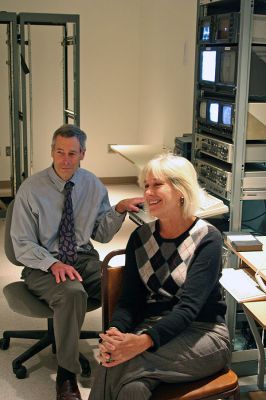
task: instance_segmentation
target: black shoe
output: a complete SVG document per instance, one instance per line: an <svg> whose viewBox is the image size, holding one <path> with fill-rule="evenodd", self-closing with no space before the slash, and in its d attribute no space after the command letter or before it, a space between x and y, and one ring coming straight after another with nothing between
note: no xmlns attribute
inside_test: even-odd
<svg viewBox="0 0 266 400"><path fill-rule="evenodd" d="M57 395L56 400L82 400L80 392L77 383L76 379L69 379L64 381L61 385L57 384L56 385L56 389Z"/></svg>

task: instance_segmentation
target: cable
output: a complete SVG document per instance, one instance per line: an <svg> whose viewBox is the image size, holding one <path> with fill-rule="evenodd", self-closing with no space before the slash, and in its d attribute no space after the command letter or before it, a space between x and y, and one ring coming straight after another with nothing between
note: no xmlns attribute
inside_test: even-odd
<svg viewBox="0 0 266 400"><path fill-rule="evenodd" d="M247 224L243 224L242 227L242 228L246 228L250 230L253 235L259 236L263 236L266 234L263 234L263 233L259 231L255 231L254 229L255 228Z"/></svg>
<svg viewBox="0 0 266 400"><path fill-rule="evenodd" d="M263 213L257 216L250 219L244 220L242 221L243 223L248 222L254 221L255 220L265 215L266 215L266 211L263 212Z"/></svg>

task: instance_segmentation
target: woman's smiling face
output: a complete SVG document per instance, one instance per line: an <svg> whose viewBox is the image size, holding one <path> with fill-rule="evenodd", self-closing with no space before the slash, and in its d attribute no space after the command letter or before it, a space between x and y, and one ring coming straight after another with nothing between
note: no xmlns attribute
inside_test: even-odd
<svg viewBox="0 0 266 400"><path fill-rule="evenodd" d="M146 176L144 184L144 194L145 200L148 206L150 214L160 219L163 218L171 218L171 215L176 212L180 205L180 198L182 197L182 193L176 189L173 185L168 179L156 177L151 173Z"/></svg>

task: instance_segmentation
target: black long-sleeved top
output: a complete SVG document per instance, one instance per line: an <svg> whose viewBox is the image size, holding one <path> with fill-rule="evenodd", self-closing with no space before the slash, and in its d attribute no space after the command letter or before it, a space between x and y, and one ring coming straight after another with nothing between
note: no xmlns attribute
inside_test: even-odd
<svg viewBox="0 0 266 400"><path fill-rule="evenodd" d="M197 219L188 230L176 239L165 239L160 236L158 221L138 227L131 235L126 250L126 261L122 292L111 322L111 326L115 326L123 332L131 332L147 317L162 315L162 318L146 331L152 338L154 342L153 350L166 343L181 332L194 321L214 322L223 323L226 310L226 306L222 299L219 281L221 270L222 238L220 233L214 226L203 220Z"/></svg>

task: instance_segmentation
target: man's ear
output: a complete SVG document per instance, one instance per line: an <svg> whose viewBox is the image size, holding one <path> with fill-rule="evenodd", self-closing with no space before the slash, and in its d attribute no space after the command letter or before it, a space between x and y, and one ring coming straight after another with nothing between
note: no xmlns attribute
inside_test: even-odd
<svg viewBox="0 0 266 400"><path fill-rule="evenodd" d="M80 160L83 160L85 156L86 150L82 150L80 156Z"/></svg>

